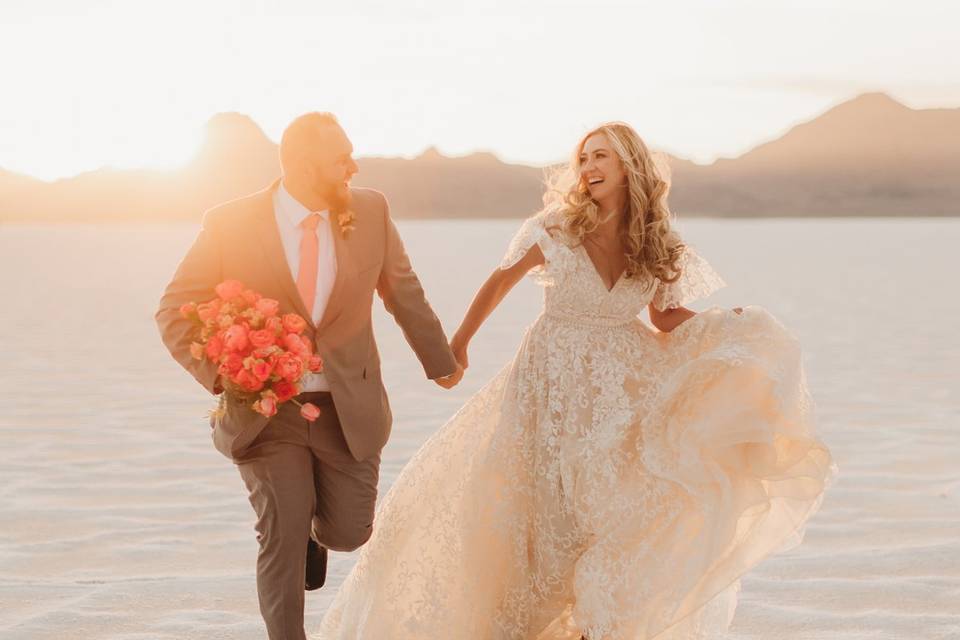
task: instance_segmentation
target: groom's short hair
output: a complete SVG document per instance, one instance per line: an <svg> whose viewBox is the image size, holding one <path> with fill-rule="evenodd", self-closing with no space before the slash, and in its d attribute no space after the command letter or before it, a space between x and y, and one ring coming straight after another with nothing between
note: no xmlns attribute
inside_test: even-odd
<svg viewBox="0 0 960 640"><path fill-rule="evenodd" d="M329 126L340 126L339 122L334 114L327 112L310 112L297 117L287 126L282 135L279 148L281 166L285 172L293 169L305 157L309 157L310 148L316 146L319 131Z"/></svg>

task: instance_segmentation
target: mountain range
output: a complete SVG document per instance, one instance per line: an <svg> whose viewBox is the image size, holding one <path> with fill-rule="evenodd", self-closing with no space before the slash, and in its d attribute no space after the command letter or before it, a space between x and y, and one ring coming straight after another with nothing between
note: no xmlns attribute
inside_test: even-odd
<svg viewBox="0 0 960 640"><path fill-rule="evenodd" d="M843 103L740 156L703 165L668 156L672 174L671 208L682 216L960 216L960 109L912 109L881 93L869 93ZM197 220L206 208L264 187L279 175L276 145L249 116L226 112L209 119L203 144L188 165L171 171L101 169L50 183L0 169L0 222ZM540 207L544 168L504 163L489 152L446 158L432 147L416 158L363 157L354 185L376 187L387 194L396 218L518 217L531 214Z"/></svg>

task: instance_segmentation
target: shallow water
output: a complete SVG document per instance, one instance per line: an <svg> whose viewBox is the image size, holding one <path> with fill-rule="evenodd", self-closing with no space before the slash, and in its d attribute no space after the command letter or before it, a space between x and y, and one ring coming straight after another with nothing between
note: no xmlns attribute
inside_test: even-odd
<svg viewBox="0 0 960 640"><path fill-rule="evenodd" d="M195 233L196 226L0 226L1 292L0 436L5 444L0 476L0 638L263 638L253 574L256 547L252 513L237 471L213 449L204 415L212 403L207 393L173 362L160 342L152 318L159 294ZM684 234L729 282L730 286L693 308L762 304L800 337L823 436L842 470L799 548L770 559L746 577L731 637L744 640L960 638L960 340L957 335L960 220L692 220L680 225ZM524 281L492 316L472 345L470 370L463 384L447 393L426 379L398 329L378 304L375 313L384 372L395 415L393 437L384 452L381 489L385 490L414 450L515 353L524 327L540 312L540 291ZM400 223L401 232L430 299L448 330L454 329L477 287L498 261L518 221L421 221ZM327 588L308 594L307 629L315 627L356 554L333 554Z"/></svg>

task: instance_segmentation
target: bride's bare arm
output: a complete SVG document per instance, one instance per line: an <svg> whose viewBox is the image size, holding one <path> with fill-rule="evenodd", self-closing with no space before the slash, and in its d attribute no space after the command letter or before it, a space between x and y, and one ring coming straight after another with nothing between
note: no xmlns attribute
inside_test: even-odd
<svg viewBox="0 0 960 640"><path fill-rule="evenodd" d="M534 244L518 262L506 269L497 269L491 274L477 292L459 327L451 340L450 345L458 362L465 369L469 366L467 350L470 341L485 320L499 304L506 295L523 277L526 273L536 266L544 264L545 260L539 245Z"/></svg>
<svg viewBox="0 0 960 640"><path fill-rule="evenodd" d="M696 315L696 312L681 306L676 308L660 311L651 303L648 307L651 323L659 330L668 333L687 320Z"/></svg>
<svg viewBox="0 0 960 640"><path fill-rule="evenodd" d="M651 322L659 331L670 332L682 323L696 315L696 312L681 306L676 308L663 311L658 310L652 303L648 307ZM736 314L741 314L743 310L740 306L732 309Z"/></svg>

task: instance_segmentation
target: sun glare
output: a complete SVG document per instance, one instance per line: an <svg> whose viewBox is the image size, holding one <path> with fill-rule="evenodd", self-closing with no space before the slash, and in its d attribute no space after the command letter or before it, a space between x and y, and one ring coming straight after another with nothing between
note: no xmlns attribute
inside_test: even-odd
<svg viewBox="0 0 960 640"><path fill-rule="evenodd" d="M89 126L82 132L78 132L68 140L52 140L24 149L20 155L18 170L41 179L50 181L104 168L120 170L175 170L186 165L197 152L202 142L202 136L199 128L184 126L155 127L149 130L135 130L134 126L122 127L115 123L104 123L103 128Z"/></svg>

